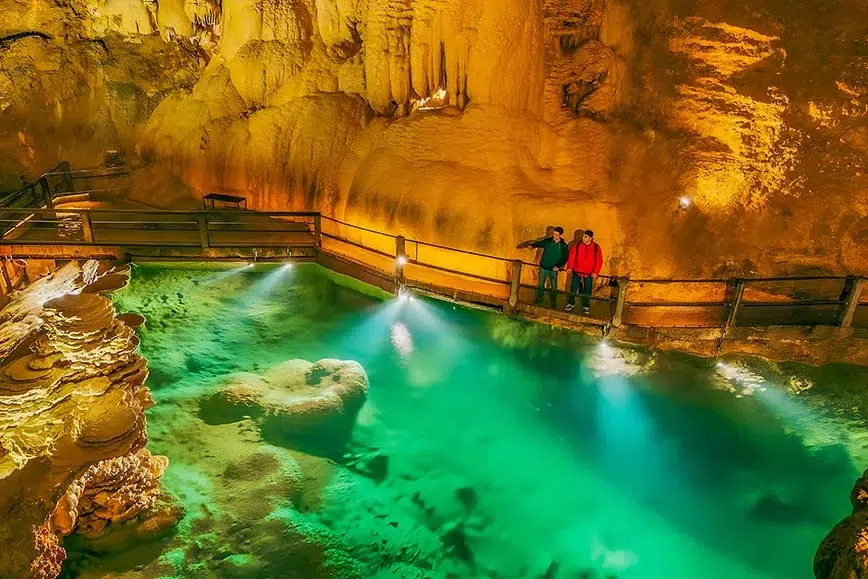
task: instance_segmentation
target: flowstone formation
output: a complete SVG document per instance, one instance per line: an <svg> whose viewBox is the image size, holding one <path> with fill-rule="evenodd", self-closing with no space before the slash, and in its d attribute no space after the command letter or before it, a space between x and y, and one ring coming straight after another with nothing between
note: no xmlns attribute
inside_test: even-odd
<svg viewBox="0 0 868 579"><path fill-rule="evenodd" d="M853 512L836 526L825 538L817 551L814 561L814 571L816 579L854 579L868 576L868 470L855 483L850 496Z"/></svg>
<svg viewBox="0 0 868 579"><path fill-rule="evenodd" d="M103 540L122 527L140 536L157 535L176 523L181 513L164 496L158 481L168 463L165 457L151 455L144 447L147 441L144 411L153 404L146 385L147 363L137 352L138 340L133 330L117 318L111 301L99 293L124 287L129 278L129 266L110 267L91 260L82 266L73 261L15 294L0 312L0 507L5 514L0 521L0 536L6 547L0 562L0 577L56 578L66 555L60 539L76 531L86 538ZM161 500L160 516L151 510Z"/></svg>
<svg viewBox="0 0 868 579"><path fill-rule="evenodd" d="M863 51L868 8L861 0L793 4L779 0L650 3L643 0L369 0L93 0L14 2L0 17L0 101L9 160L0 170L10 189L18 172L36 174L67 154L98 159L108 145L150 165L141 171L137 199L159 205L182 204L213 190L240 191L256 209L318 209L333 216L422 239L509 256L517 241L539 235L547 225L594 229L606 250L608 271L635 275L751 275L759 273L865 273L868 260L868 72Z"/></svg>

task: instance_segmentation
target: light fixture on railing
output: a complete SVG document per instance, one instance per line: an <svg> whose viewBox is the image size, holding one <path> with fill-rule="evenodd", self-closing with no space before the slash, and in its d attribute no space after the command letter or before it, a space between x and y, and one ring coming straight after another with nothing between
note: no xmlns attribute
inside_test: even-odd
<svg viewBox="0 0 868 579"><path fill-rule="evenodd" d="M679 209L684 210L688 209L692 204L690 197L686 196L681 196L679 199L678 203Z"/></svg>
<svg viewBox="0 0 868 579"><path fill-rule="evenodd" d="M412 296L410 292L406 287L403 287L398 290L397 296L400 301L407 301L412 299Z"/></svg>
<svg viewBox="0 0 868 579"><path fill-rule="evenodd" d="M408 262L407 256L403 255L399 255L396 259L397 264L402 267L406 265Z"/></svg>

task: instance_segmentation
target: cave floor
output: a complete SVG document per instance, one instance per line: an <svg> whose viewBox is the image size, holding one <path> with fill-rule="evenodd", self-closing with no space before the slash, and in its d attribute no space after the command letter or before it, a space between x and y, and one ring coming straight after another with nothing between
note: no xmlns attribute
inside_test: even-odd
<svg viewBox="0 0 868 579"><path fill-rule="evenodd" d="M828 530L849 511L847 493L868 460L867 405L860 395L868 370L842 366L818 368L745 359L726 360L722 366L684 355L602 345L580 335L424 299L392 300L312 264L293 268L136 264L130 286L114 296L118 310L145 314L141 348L151 367L150 386L157 404L148 413L149 449L171 459L163 482L188 510L175 535L119 553L102 544L75 545L65 569L66 577L162 577L589 578L810 578L813 553ZM230 373L259 372L287 359L317 360L328 357L360 361L369 376L370 391L345 454L326 458L264 441L249 420L209 425L199 417L197 401Z"/></svg>

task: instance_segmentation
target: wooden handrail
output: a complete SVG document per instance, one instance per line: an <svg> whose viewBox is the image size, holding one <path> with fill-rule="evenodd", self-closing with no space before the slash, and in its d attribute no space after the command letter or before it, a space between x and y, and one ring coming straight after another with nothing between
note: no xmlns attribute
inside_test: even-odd
<svg viewBox="0 0 868 579"><path fill-rule="evenodd" d="M33 227L37 231L45 231L45 226L81 222L81 239L41 237L0 240L0 245L60 245L179 247L201 247L204 252L213 247L231 247L233 243L247 247L313 247L322 252L322 238L361 249L382 257L395 258L403 253L398 242L394 253L321 230L322 220L401 241L456 254L491 259L507 265L505 276L493 277L407 256L403 263L426 268L447 275L510 286L510 311L515 311L519 289L534 288L513 277L522 270L516 263L536 268L537 264L401 237L341 221L314 211L275 211L267 212L212 209L69 209L0 207L0 223L15 223L10 229L0 228L9 233ZM838 299L799 299L792 297L782 301L753 301L728 297L718 301L676 301L631 300L620 296L591 296L595 303L621 304L612 312L610 323L622 322L621 317L629 318L630 312L650 308L670 308L676 311L688 308L725 308L727 312L723 329L725 338L727 328L737 325L739 310L765 308L770 310L827 311L818 308L837 307L841 309L838 325L849 327L860 304L859 297L865 284L859 276L781 276L732 279L642 279L629 281L635 287L644 284L724 284L727 288L748 286L752 284L783 282L841 282L843 290ZM249 233L311 234L311 239L284 240L264 239L245 241L234 239L215 244L214 235L232 235L235 231ZM256 228L281 223L291 225L307 224L296 229ZM165 239L147 238L147 231L159 231ZM197 230L197 223L200 234L196 241L182 236ZM216 228L219 224L244 225L244 229ZM127 234L126 239L118 232L143 232L140 236ZM464 282L453 281L457 292ZM613 279L613 276L601 275L601 279ZM396 270L403 274L403 265Z"/></svg>

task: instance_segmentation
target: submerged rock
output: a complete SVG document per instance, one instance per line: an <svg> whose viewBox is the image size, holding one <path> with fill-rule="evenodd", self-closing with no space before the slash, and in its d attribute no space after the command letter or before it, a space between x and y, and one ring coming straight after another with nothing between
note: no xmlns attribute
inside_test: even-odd
<svg viewBox="0 0 868 579"><path fill-rule="evenodd" d="M299 505L304 487L304 477L298 463L288 450L282 448L264 445L250 454L231 461L223 471L223 491L229 495L243 491L247 498L233 505L229 512L231 517L242 522L260 519L270 513L276 504L288 499L293 505ZM227 496L227 503L231 504L232 496Z"/></svg>
<svg viewBox="0 0 868 579"><path fill-rule="evenodd" d="M368 387L368 379L362 366L356 362L325 359L315 363L299 360L291 360L275 366L261 375L246 373L234 375L215 391L201 398L199 402L199 416L208 424L221 424L251 418L259 424L263 439L275 444L285 445L329 456L337 455L347 444L357 416L366 398Z"/></svg>
<svg viewBox="0 0 868 579"><path fill-rule="evenodd" d="M468 510L470 510L474 508L478 500L476 491L472 487L466 486L456 490L456 497L463 506Z"/></svg>
<svg viewBox="0 0 868 579"><path fill-rule="evenodd" d="M817 579L858 579L868 577L868 469L856 482L851 493L852 514L836 525L819 546L814 559L814 574Z"/></svg>

